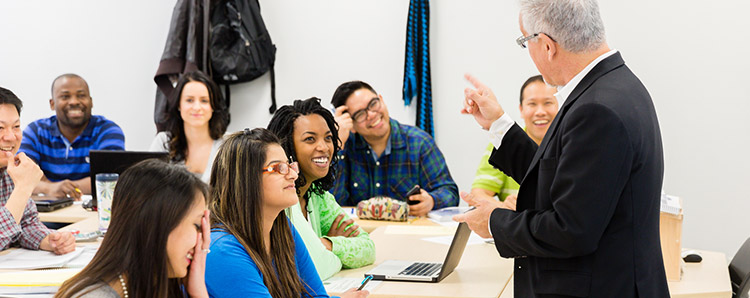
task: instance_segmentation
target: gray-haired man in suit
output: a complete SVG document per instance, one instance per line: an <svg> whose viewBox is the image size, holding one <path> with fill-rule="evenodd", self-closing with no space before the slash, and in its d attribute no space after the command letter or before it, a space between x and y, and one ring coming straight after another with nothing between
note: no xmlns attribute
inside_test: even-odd
<svg viewBox="0 0 750 298"><path fill-rule="evenodd" d="M664 169L661 137L656 113L649 93L625 64L619 52L608 48L597 2L593 0L521 0L520 28L523 35L516 42L527 51L548 84L559 86L557 95L560 110L538 147L503 110L491 90L476 79L466 75L476 89L467 88L463 113L472 115L483 128L489 131L495 148L489 162L521 183L516 211L496 207L495 203L464 194L463 199L478 209L454 218L465 222L481 236L493 237L500 256L515 258L514 289L516 297L669 297L659 240L659 201Z"/></svg>

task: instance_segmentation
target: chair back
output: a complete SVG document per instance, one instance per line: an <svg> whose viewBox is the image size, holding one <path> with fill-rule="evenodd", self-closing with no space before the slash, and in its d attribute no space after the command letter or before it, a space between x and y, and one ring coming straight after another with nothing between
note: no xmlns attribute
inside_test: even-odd
<svg viewBox="0 0 750 298"><path fill-rule="evenodd" d="M729 273L732 286L733 298L749 298L750 286L750 238L748 238L735 255L729 265Z"/></svg>

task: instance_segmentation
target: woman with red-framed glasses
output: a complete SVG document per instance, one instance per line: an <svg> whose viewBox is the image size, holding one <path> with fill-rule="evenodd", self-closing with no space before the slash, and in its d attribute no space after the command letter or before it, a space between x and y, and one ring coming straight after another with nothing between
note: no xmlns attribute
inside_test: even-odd
<svg viewBox="0 0 750 298"><path fill-rule="evenodd" d="M295 181L298 177L298 164L290 162L277 137L267 129L257 128L229 135L219 150L212 168L210 184L209 208L212 212L211 251L206 261L206 285L211 297L329 297L301 238L282 211L298 202ZM343 297L364 297L368 295L368 291L358 291Z"/></svg>

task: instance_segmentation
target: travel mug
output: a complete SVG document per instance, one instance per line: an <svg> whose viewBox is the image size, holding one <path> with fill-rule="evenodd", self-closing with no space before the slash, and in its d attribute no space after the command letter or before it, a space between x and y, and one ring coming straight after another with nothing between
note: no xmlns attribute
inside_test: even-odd
<svg viewBox="0 0 750 298"><path fill-rule="evenodd" d="M106 233L111 219L111 211L113 194L119 175L116 173L101 173L95 175L95 183L97 195L97 204L99 220L99 229L102 233Z"/></svg>

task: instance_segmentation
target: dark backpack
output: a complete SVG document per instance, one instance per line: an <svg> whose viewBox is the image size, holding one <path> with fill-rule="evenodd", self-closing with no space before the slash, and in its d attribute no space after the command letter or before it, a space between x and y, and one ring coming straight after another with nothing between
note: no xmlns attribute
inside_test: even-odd
<svg viewBox="0 0 750 298"><path fill-rule="evenodd" d="M211 11L209 52L212 78L216 83L225 84L225 101L229 107L229 84L248 82L270 71L271 81L271 92L272 104L268 111L273 114L276 110L274 65L276 49L266 28L260 13L260 6L258 0L221 0L212 5Z"/></svg>

